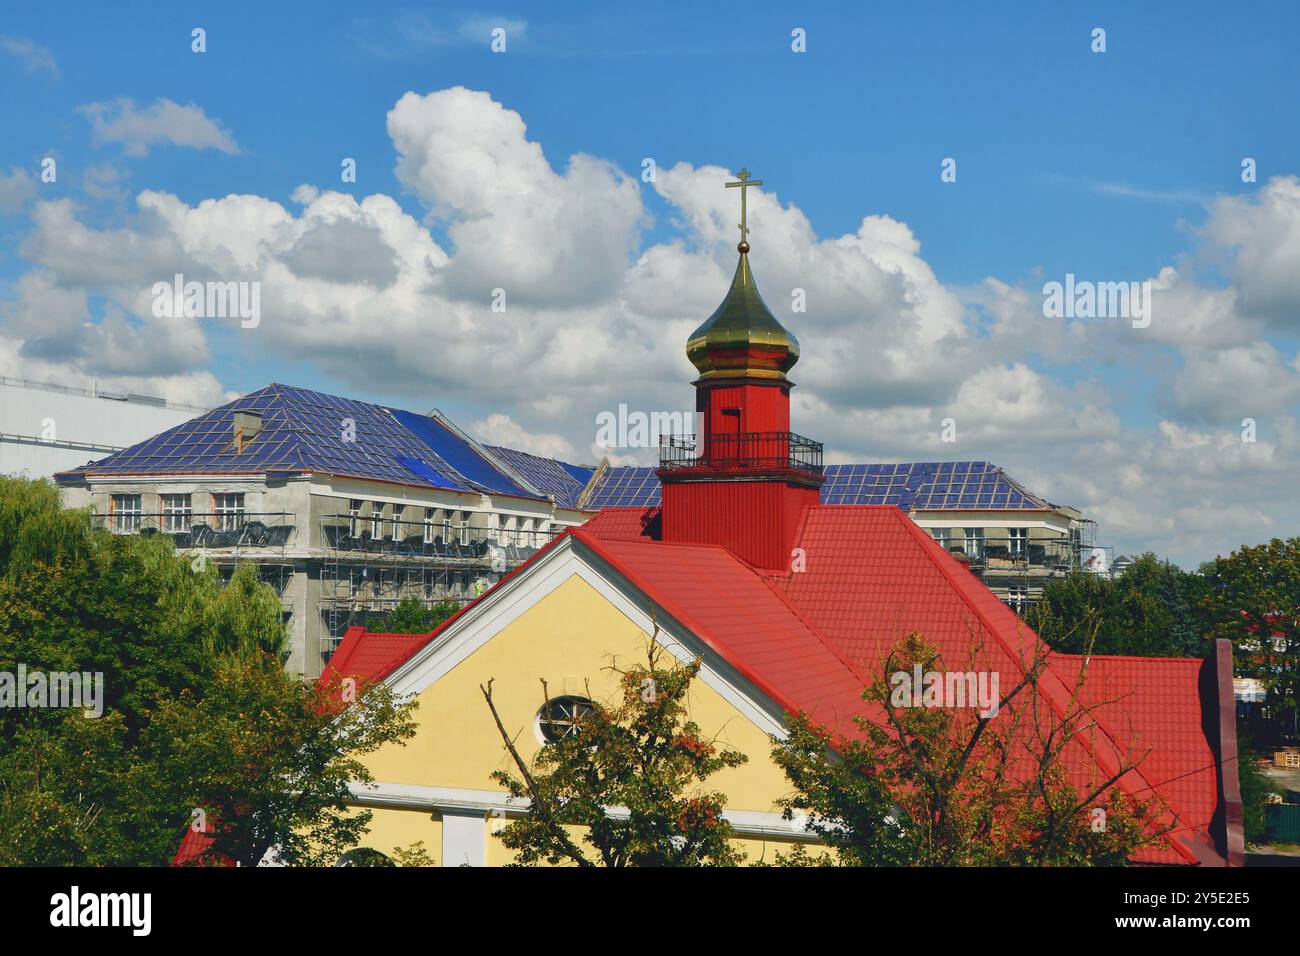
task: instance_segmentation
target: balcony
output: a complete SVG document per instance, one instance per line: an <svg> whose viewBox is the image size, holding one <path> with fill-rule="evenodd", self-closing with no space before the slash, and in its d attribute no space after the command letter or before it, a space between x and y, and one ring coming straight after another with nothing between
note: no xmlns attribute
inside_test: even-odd
<svg viewBox="0 0 1300 956"><path fill-rule="evenodd" d="M1084 545L1066 538L1033 538L987 534L965 537L959 536L943 537L930 530L931 534L944 549L966 559L973 568L989 574L1019 574L1030 573L1054 575L1074 571L1103 571L1108 569L1110 549ZM1100 566L1093 561L1093 552L1104 551L1107 557Z"/></svg>
<svg viewBox="0 0 1300 956"><path fill-rule="evenodd" d="M154 513L134 511L119 511L109 514L92 515L93 526L118 534L165 535L171 538L177 548L232 549L270 549L281 550L292 544L295 536L295 516L289 512L269 513L234 511L204 513L185 511Z"/></svg>
<svg viewBox="0 0 1300 956"><path fill-rule="evenodd" d="M790 432L754 432L708 436L662 436L660 447L660 471L706 474L716 472L796 473L820 477L823 472L823 447L821 443Z"/></svg>
<svg viewBox="0 0 1300 956"><path fill-rule="evenodd" d="M532 556L565 528L535 529L490 529L417 520L408 520L346 514L321 516L321 546L332 551L378 559L434 559L439 562L492 563L495 548L506 565L513 566Z"/></svg>

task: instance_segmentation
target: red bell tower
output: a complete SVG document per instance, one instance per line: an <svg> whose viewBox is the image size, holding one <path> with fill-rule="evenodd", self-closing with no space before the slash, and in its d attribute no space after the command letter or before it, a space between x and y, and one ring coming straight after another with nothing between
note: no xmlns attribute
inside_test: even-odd
<svg viewBox="0 0 1300 956"><path fill-rule="evenodd" d="M760 297L748 264L745 188L762 184L742 169L736 182L725 185L740 188L742 200L740 256L732 284L721 305L688 339L687 355L698 371L696 408L703 422L702 435L663 439L658 474L662 487L661 533L663 540L722 545L750 564L766 569L788 569L795 535L805 507L818 503L822 476L822 445L790 432L789 395L793 385L785 375L799 358L798 340L777 321Z"/></svg>

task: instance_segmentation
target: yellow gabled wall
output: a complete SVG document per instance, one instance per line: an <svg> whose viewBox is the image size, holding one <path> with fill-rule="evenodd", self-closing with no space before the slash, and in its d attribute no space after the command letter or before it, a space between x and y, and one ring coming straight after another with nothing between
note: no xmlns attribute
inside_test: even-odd
<svg viewBox="0 0 1300 956"><path fill-rule="evenodd" d="M499 791L489 776L493 770L515 771L479 687L492 678L494 701L504 723L525 759L531 759L541 746L535 731L535 717L544 700L540 678L547 679L550 695L574 694L612 701L618 689L617 675L609 670L612 664L622 668L645 661L647 634L575 573L418 696L417 734L403 746L389 745L364 759L377 782ZM789 784L770 756L769 737L698 677L690 689L689 710L704 736L715 738L719 746L744 752L750 760L740 767L723 769L703 785L727 794L729 810L778 812L775 799L790 792ZM366 844L381 850L422 839L437 857L437 838L426 813L391 811L385 814L383 840L377 828ZM741 842L752 860L771 859L773 847L789 845L745 837ZM488 838L488 863L510 862L510 854L493 838Z"/></svg>
<svg viewBox="0 0 1300 956"><path fill-rule="evenodd" d="M411 850L417 842L422 841L424 849L438 866L444 865L441 852L442 824L438 814L429 810L399 809L384 807L367 807L372 815L367 832L360 841L360 845L391 855L392 851L397 848Z"/></svg>

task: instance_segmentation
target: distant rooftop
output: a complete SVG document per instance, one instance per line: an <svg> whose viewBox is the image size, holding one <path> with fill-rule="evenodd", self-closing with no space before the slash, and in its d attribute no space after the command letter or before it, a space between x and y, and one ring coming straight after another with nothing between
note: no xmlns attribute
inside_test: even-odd
<svg viewBox="0 0 1300 956"><path fill-rule="evenodd" d="M960 461L883 464L826 465L820 499L822 504L896 505L905 511L948 510L1050 510L1053 506L1008 476L1001 468L986 461ZM599 478L587 497L587 507L592 510L615 507L650 507L660 505L660 484L653 467L610 467Z"/></svg>
<svg viewBox="0 0 1300 956"><path fill-rule="evenodd" d="M14 387L41 390L50 392L146 405L182 411L205 412L210 410L204 406L172 402L159 397L113 391L66 386L0 376L0 385Z"/></svg>
<svg viewBox="0 0 1300 956"><path fill-rule="evenodd" d="M501 462L445 419L273 383L117 453L55 477L65 482L88 476L131 475L314 473L365 478L410 485L545 499L547 493ZM237 411L260 415L260 430L239 449L235 441L234 421Z"/></svg>
<svg viewBox="0 0 1300 956"><path fill-rule="evenodd" d="M577 508L585 493L584 510L660 505L660 483L653 467L607 467L603 471L496 445L481 445L438 413L427 415L290 386L272 384L194 418L135 445L57 476L67 482L86 476L131 475L314 473L358 477L411 485L553 500L562 507ZM827 465L820 499L823 504L895 505L906 511L951 510L1050 510L1053 506L986 461ZM252 412L261 416L261 430L238 451L234 438L235 412ZM93 395L85 390L25 383L30 387ZM136 395L125 400L161 402Z"/></svg>

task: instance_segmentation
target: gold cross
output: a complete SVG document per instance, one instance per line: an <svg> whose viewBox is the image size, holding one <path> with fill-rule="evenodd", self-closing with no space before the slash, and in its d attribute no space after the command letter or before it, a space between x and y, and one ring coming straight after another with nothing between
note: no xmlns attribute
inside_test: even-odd
<svg viewBox="0 0 1300 956"><path fill-rule="evenodd" d="M743 167L737 175L738 181L724 183L727 188L739 187L741 191L741 220L739 224L742 243L746 242L746 236L749 231L747 223L746 191L748 187L763 185L763 180L751 180L749 171Z"/></svg>

